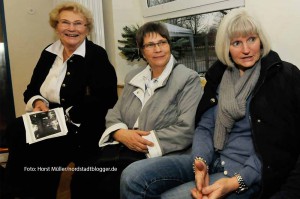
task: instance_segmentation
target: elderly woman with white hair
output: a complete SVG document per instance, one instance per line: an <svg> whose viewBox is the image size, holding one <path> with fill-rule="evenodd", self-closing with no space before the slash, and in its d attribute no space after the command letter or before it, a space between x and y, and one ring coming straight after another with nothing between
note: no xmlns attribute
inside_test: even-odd
<svg viewBox="0 0 300 199"><path fill-rule="evenodd" d="M121 194L122 198L152 198L231 198L295 198L300 198L300 144L300 70L292 64L281 60L278 54L270 49L270 45L266 36L258 21L247 13L243 7L232 11L224 17L217 32L215 49L219 60L206 72L206 83L203 96L199 104L196 117L197 124L193 141L192 156L174 156L156 161L153 165L149 160L147 165L135 162L123 171L121 182ZM139 175L131 176L133 170L139 171Z"/></svg>

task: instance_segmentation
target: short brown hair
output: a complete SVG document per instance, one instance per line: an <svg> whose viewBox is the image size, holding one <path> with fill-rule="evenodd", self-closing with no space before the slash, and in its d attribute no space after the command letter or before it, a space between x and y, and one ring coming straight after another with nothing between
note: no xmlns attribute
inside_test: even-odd
<svg viewBox="0 0 300 199"><path fill-rule="evenodd" d="M142 49L144 44L144 37L148 34L156 33L160 35L167 40L170 45L170 37L169 32L167 28L163 23L157 22L147 22L139 28L136 34L136 42L138 46L139 49Z"/></svg>

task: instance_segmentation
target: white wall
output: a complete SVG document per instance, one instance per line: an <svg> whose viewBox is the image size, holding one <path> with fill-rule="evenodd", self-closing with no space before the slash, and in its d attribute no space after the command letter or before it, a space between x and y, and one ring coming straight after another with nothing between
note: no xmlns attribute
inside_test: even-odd
<svg viewBox="0 0 300 199"><path fill-rule="evenodd" d="M246 0L246 9L251 13L257 16L260 20L268 34L271 40L272 49L278 52L281 58L286 61L290 62L294 64L300 68L300 50L299 52L300 41L299 37L300 33L300 0L291 0L287 1L279 0Z"/></svg>
<svg viewBox="0 0 300 199"><path fill-rule="evenodd" d="M105 37L106 49L108 53L110 60L114 66L116 70L118 78L118 84L121 85L123 84L125 76L129 70L137 67L141 64L146 64L142 61L138 62L133 62L127 61L125 57L122 56L121 52L118 48L118 46L124 46L117 41L123 39L121 35L123 32L123 27L125 26L138 25L142 25L144 21L141 11L140 0L103 0L104 16Z"/></svg>
<svg viewBox="0 0 300 199"><path fill-rule="evenodd" d="M42 50L47 45L54 40L54 33L48 22L48 14L52 7L52 0L32 0L28 1L12 0L4 0L6 27L11 71L14 100L16 115L19 116L25 112L25 105L23 99L23 92L25 91L26 87L29 82L34 68Z"/></svg>

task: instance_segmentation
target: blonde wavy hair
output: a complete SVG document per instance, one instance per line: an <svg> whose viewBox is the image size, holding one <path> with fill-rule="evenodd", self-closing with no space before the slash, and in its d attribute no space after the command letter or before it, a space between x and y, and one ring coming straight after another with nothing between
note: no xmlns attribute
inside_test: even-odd
<svg viewBox="0 0 300 199"><path fill-rule="evenodd" d="M271 49L269 40L266 34L258 21L252 16L250 16L244 8L238 8L232 10L223 18L217 31L216 39L215 44L215 48L216 54L219 60L224 64L228 66L235 66L230 56L229 48L231 39L238 36L246 36L251 34L255 34L259 37L261 44L261 57L263 57L269 53Z"/></svg>
<svg viewBox="0 0 300 199"><path fill-rule="evenodd" d="M91 13L87 8L80 4L75 2L64 2L62 3L57 5L49 14L50 20L49 18L49 23L51 27L55 29L57 27L59 15L61 12L66 10L69 11L73 11L73 12L82 14L85 18L87 22L87 24L86 25L90 33L92 31L94 26L94 22L93 17Z"/></svg>

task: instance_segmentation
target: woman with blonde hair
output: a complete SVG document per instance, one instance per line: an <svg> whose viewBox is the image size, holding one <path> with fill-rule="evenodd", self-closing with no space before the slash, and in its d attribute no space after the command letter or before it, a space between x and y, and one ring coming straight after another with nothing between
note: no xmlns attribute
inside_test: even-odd
<svg viewBox="0 0 300 199"><path fill-rule="evenodd" d="M218 198L237 199L259 198L266 199L300 198L300 124L300 70L292 64L281 60L278 54L271 50L267 37L258 21L243 8L231 10L224 18L217 32L215 47L217 56L219 60L210 67L205 76L207 81L204 89L204 93L197 110L196 119L197 124L193 140L192 156L181 157L176 156L143 165L138 162L132 164L123 171L121 182L121 198L168 198L185 199L189 198L206 199ZM130 175L134 170L142 174L134 176Z"/></svg>
<svg viewBox="0 0 300 199"><path fill-rule="evenodd" d="M72 2L64 2L55 7L50 13L50 24L56 32L58 40L48 46L43 50L34 70L31 80L24 93L24 100L27 112L44 111L59 107L63 108L65 114L68 131L67 135L49 139L30 144L26 143L25 131L22 117L18 117L7 129L9 156L7 166L7 177L5 185L6 198L14 197L55 198L62 170L71 162L75 162L83 156L93 155L98 149L98 142L105 127L105 116L108 110L113 107L117 99L117 78L114 68L109 61L106 51L101 47L88 40L87 36L93 28L93 19L89 10L78 3Z"/></svg>

